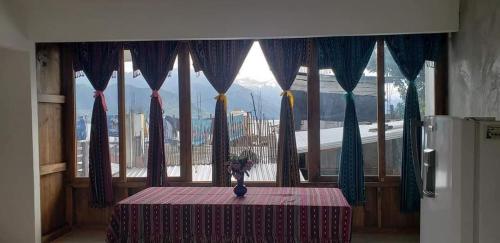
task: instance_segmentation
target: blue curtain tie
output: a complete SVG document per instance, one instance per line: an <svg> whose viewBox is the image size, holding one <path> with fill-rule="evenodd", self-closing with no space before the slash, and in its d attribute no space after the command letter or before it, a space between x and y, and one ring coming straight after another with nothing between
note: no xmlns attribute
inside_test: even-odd
<svg viewBox="0 0 500 243"><path fill-rule="evenodd" d="M347 91L347 93L345 95L346 99L350 99L348 98L353 99L354 99L354 96L353 91Z"/></svg>

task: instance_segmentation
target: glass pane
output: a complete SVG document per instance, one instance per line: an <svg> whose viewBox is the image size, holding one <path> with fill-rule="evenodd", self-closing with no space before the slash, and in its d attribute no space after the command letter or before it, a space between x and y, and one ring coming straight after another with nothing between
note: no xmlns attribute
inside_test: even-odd
<svg viewBox="0 0 500 243"><path fill-rule="evenodd" d="M327 70L320 70L320 142L321 146L320 161L320 175L325 176L337 176L339 173L345 111L345 92L338 82L333 71L329 69ZM376 51L374 50L367 67L357 86L353 91L362 144L364 161L364 172L366 176L378 176L377 120L377 87L376 64Z"/></svg>
<svg viewBox="0 0 500 243"><path fill-rule="evenodd" d="M133 78L132 63L129 50L125 50L125 88L126 116L127 160L127 177L147 177L147 166L149 138L148 130L149 128L149 111L151 96L151 90L142 75ZM164 143L167 168L167 177L176 177L180 176L180 164L179 155L180 151L179 144L179 118L178 77L177 59L174 68L168 75L159 92L162 99L163 106Z"/></svg>
<svg viewBox="0 0 500 243"><path fill-rule="evenodd" d="M228 123L230 142L230 153L237 155L244 153L249 155L255 164L245 179L247 181L276 181L276 167L277 145L279 126L279 117L281 102L281 90L270 69L258 42L254 43L233 84L227 92L228 102ZM196 74L191 66L192 125L192 135L193 181L211 181L212 121L214 114L216 101L214 98L217 94L202 72ZM307 148L307 109L307 98L305 90L294 90L295 100L295 112L300 114L296 116L296 132L304 132L305 140ZM301 162L301 167L306 168L304 158Z"/></svg>
<svg viewBox="0 0 500 243"><path fill-rule="evenodd" d="M294 98L294 105L293 109L294 113L294 118L296 142L297 150L299 158L299 162L300 178L301 181L308 181L308 165L307 161L308 143L308 117L307 110L308 106L307 85L308 72L307 67L301 67L297 76L291 88Z"/></svg>
<svg viewBox="0 0 500 243"><path fill-rule="evenodd" d="M212 121L214 116L216 100L213 98L218 94L206 78L203 72L196 73L192 65L192 60L190 59L191 92L192 140L192 181L211 181L212 179L212 129Z"/></svg>
<svg viewBox="0 0 500 243"><path fill-rule="evenodd" d="M384 87L385 91L385 98L386 136L386 175L391 176L397 176L401 174L402 145L403 125L405 101L407 90L407 80L400 71L386 45L385 46L384 54L385 56L385 83ZM426 114L433 114L433 95L426 96L427 83L433 83L434 77L434 64L427 61L416 80L416 84L419 101L421 115L422 117ZM425 102L430 99L430 102Z"/></svg>
<svg viewBox="0 0 500 243"><path fill-rule="evenodd" d="M88 177L89 169L89 147L91 124L91 116L94 100L94 89L85 75L75 79L76 120L76 134L77 154L76 177ZM110 80L108 85L104 93L107 103L107 109L108 131L110 152L111 168L113 177L119 177L119 140L118 107L118 97L116 71Z"/></svg>

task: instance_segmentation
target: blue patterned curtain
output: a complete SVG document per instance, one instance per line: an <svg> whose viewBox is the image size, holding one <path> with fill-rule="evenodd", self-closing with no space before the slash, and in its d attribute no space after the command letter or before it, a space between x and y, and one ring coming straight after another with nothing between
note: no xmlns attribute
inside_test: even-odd
<svg viewBox="0 0 500 243"><path fill-rule="evenodd" d="M230 176L225 166L229 158L229 139L227 117L227 99L225 94L235 79L249 51L253 41L249 40L207 40L203 41L189 41L190 52L193 60L193 64L196 71L202 71L209 81L219 94L216 98L217 100L213 125L212 172L213 184L216 186L231 186Z"/></svg>
<svg viewBox="0 0 500 243"><path fill-rule="evenodd" d="M83 71L95 90L95 99L92 111L90 139L89 158L90 199L89 202L90 206L100 208L113 205L113 194L111 169L106 111L107 111L104 95L104 91L108 84L113 72L118 69L119 52L122 44L110 42L104 42L102 43L79 43L74 45L74 56L73 63L74 69L77 73Z"/></svg>
<svg viewBox="0 0 500 243"><path fill-rule="evenodd" d="M324 61L334 72L337 80L343 89L347 92L346 97L346 105L341 156L341 161L339 177L339 186L347 200L352 205L357 205L365 203L365 194L362 146L355 106L353 91L357 85L368 63L373 51L375 45L376 39L368 36L366 37L346 37L318 38L318 44L320 49L323 54Z"/></svg>
<svg viewBox="0 0 500 243"><path fill-rule="evenodd" d="M177 53L177 46L178 42L174 41L152 41L150 42L134 42L130 43L130 48L133 64L134 76L141 74L144 78L152 90L149 118L149 144L148 148L147 177L147 186L156 186L154 187L166 186L166 171L164 141L162 100L159 94L159 90L167 77L170 70L172 70Z"/></svg>
<svg viewBox="0 0 500 243"><path fill-rule="evenodd" d="M422 189L420 174L421 138L422 138L421 124L421 120L417 90L415 83L417 77L423 67L425 60L436 60L441 50L441 46L443 35L437 34L432 34L428 35L406 35L388 36L384 38L391 54L402 73L408 81L408 88L405 103L403 137L402 166L401 175L401 195L400 208L402 212L414 212L420 210L420 201Z"/></svg>
<svg viewBox="0 0 500 243"><path fill-rule="evenodd" d="M260 44L266 59L278 83L283 90L281 103L277 163L277 186L297 186L300 182L298 160L294 123L293 108L293 96L290 89L296 77L303 60L306 55L306 39L278 39L274 40L261 40Z"/></svg>

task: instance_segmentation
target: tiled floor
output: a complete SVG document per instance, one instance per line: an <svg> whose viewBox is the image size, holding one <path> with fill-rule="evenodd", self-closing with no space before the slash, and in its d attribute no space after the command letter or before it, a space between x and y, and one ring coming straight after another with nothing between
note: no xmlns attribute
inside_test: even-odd
<svg viewBox="0 0 500 243"><path fill-rule="evenodd" d="M419 243L419 234L410 234L388 233L354 233L353 236L352 243ZM76 229L54 241L54 243L91 243L104 242L105 234L103 230L91 229Z"/></svg>

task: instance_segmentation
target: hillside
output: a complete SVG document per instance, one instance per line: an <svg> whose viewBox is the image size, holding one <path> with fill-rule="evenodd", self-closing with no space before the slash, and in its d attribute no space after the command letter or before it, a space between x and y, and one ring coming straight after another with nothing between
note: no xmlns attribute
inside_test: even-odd
<svg viewBox="0 0 500 243"><path fill-rule="evenodd" d="M236 110L253 111L253 107L251 95L253 93L256 103L257 109L262 106L262 111L268 119L278 119L280 106L280 98L281 89L277 86L253 86L251 85L243 86L235 82L231 87L227 93L228 99L228 111ZM218 94L208 81L203 75L191 72L191 104L193 117L198 115L206 117L213 113L215 109L215 96ZM148 113L149 108L151 91L147 84L142 76L133 78L132 73L126 73L126 82L125 86L126 100L126 110L131 111ZM160 94L162 98L164 105L165 114L178 117L178 99L178 83L174 81L178 80L177 70L173 70L160 90ZM86 114L90 115L93 103L93 89L89 82L84 78L78 78L76 81L76 105L78 115ZM108 85L105 93L109 114L116 114L118 109L118 102L117 84L116 79L112 79ZM245 83L251 83L251 81L245 79Z"/></svg>

